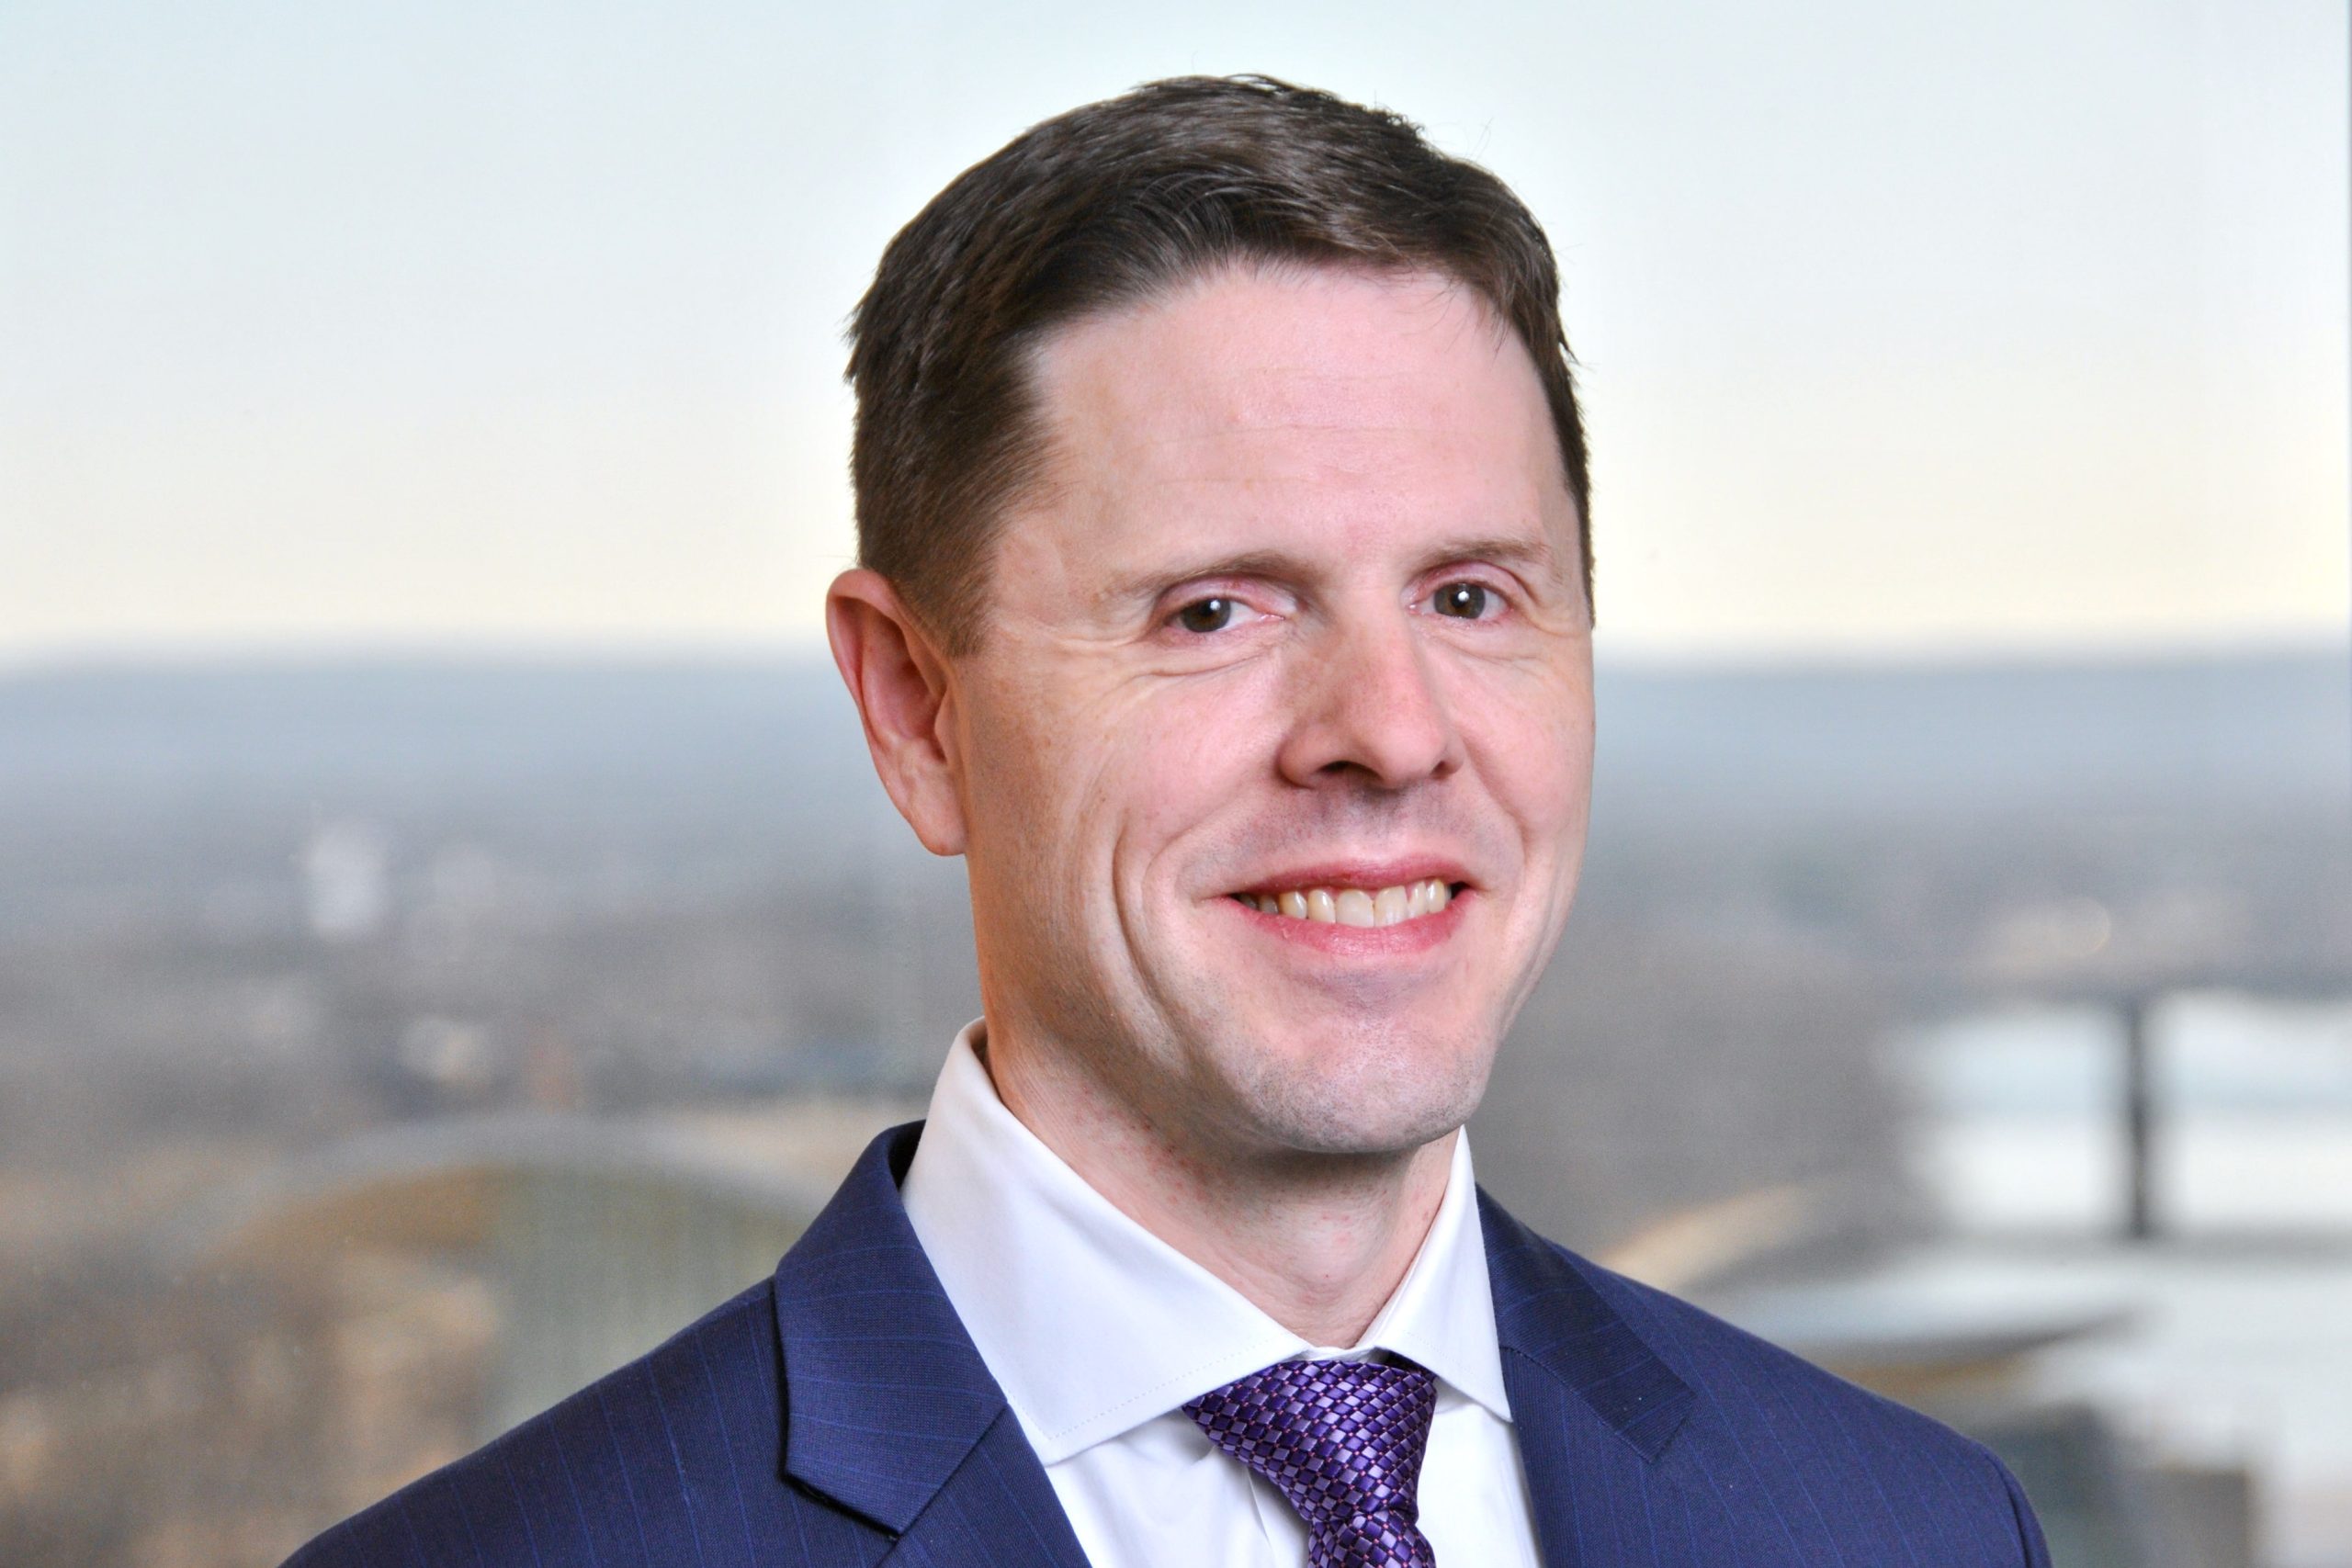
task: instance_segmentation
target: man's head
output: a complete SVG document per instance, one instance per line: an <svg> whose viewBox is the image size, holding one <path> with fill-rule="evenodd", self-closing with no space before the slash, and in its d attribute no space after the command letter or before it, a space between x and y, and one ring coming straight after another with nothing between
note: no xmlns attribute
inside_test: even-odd
<svg viewBox="0 0 2352 1568"><path fill-rule="evenodd" d="M1519 199L1489 172L1431 149L1408 121L1321 93L1261 79L1185 78L1159 82L1044 121L957 177L893 239L854 319L849 375L858 398L853 463L861 563L890 579L947 651L961 651L978 636L993 537L1023 491L1044 479L1046 437L1033 369L1035 349L1060 327L1134 305L1234 262L1261 261L1442 274L1464 285L1515 333L1536 366L1578 515L1589 523L1587 453L1557 304L1557 265L1542 231ZM1589 539L1579 541L1580 567L1590 596Z"/></svg>
<svg viewBox="0 0 2352 1568"><path fill-rule="evenodd" d="M1415 1148L1467 1118L1500 1037L1559 934L1581 855L1591 750L1585 455L1556 314L1553 258L1532 218L1493 176L1437 153L1396 118L1270 82L1168 82L1047 121L957 179L893 242L854 324L861 568L835 584L830 625L887 786L929 847L967 857L991 1040L1196 1150L1374 1154Z"/></svg>

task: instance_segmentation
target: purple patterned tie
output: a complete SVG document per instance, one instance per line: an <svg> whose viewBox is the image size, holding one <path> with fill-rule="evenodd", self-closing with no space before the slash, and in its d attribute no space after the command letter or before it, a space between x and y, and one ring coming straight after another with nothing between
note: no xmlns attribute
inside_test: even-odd
<svg viewBox="0 0 2352 1568"><path fill-rule="evenodd" d="M1434 1377L1418 1366L1322 1359L1280 1362L1213 1391L1183 1406L1216 1446L1270 1482L1287 1498L1307 1526L1306 1568L1435 1568L1433 1550L1418 1527L1416 1487L1434 1407Z"/></svg>

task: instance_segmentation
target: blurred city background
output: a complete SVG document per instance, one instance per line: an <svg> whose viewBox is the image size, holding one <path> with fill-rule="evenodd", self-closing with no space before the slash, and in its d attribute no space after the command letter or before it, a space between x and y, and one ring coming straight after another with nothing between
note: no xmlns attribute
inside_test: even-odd
<svg viewBox="0 0 2352 1568"><path fill-rule="evenodd" d="M1592 851L1567 941L1516 1028L1472 1136L1485 1183L1544 1230L1992 1441L2034 1495L2062 1568L2352 1568L2352 567L2347 556L2347 16L2335 3L1996 4L1951 13L1825 0L1648 6L1206 6L1130 16L1078 8L26 4L0 15L0 1561L16 1566L255 1564L639 1351L770 1269L871 1133L914 1113L976 995L961 868L924 855L882 797L816 630L821 584L850 554L839 329L885 239L947 177L1041 115L1173 72L1263 70L1396 107L1516 185L1560 248L1596 446L1601 731Z"/></svg>

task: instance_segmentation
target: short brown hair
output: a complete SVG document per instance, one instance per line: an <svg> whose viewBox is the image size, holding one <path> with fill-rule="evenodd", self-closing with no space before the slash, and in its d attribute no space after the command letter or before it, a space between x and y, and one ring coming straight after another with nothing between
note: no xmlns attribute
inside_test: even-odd
<svg viewBox="0 0 2352 1568"><path fill-rule="evenodd" d="M1436 271L1474 290L1521 340L1538 367L1579 519L1584 587L1592 588L1588 456L1558 307L1557 265L1544 234L1524 205L1489 171L1438 152L1403 118L1262 76L1166 79L1043 121L955 179L893 238L851 323L849 374L857 404L852 461L861 562L892 581L911 610L954 652L968 651L978 638L989 545L1004 512L1039 475L1044 447L1030 371L1030 350L1056 326L1145 299L1223 265L1251 260Z"/></svg>

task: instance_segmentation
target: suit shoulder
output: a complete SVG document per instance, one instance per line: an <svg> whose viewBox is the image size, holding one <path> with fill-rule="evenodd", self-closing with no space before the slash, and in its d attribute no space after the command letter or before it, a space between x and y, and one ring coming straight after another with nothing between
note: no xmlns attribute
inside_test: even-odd
<svg viewBox="0 0 2352 1568"><path fill-rule="evenodd" d="M1941 1562L2015 1564L2048 1568L2047 1548L2026 1495L2006 1465L1984 1445L1931 1417L1846 1380L1681 1298L1627 1278L1547 1242L1692 1394L1688 1422L1666 1451L1685 1446L1684 1461L1721 1483L1709 1485L1725 1530L1765 1528L1792 1540L1817 1534L1812 1560L1890 1561L1895 1550L1918 1562L1922 1543L1933 1542Z"/></svg>
<svg viewBox="0 0 2352 1568"><path fill-rule="evenodd" d="M1982 1450L1979 1444L1933 1418L1854 1383L1685 1299L1632 1279L1561 1248L1556 1248L1628 1322L1662 1359L1695 1388L1718 1386L1727 1378L1745 1387L1828 1403L1841 1413L1862 1414L1923 1443L1947 1450Z"/></svg>
<svg viewBox="0 0 2352 1568"><path fill-rule="evenodd" d="M1868 1455L1871 1468L1892 1466L1940 1479L1939 1493L2031 1529L2031 1516L2016 1478L1990 1448L1933 1417L1852 1382L1679 1296L1616 1272L1548 1242L1616 1310L1661 1359L1690 1386L1706 1418L1741 1433L1769 1429L1779 1447L1808 1438L1832 1464L1850 1454Z"/></svg>
<svg viewBox="0 0 2352 1568"><path fill-rule="evenodd" d="M650 1351L472 1452L428 1474L318 1537L288 1558L287 1568L390 1568L393 1565L558 1568L561 1564L661 1560L665 1541L685 1551L702 1517L739 1506L746 1482L778 1473L782 1440L774 1288L763 1280Z"/></svg>

